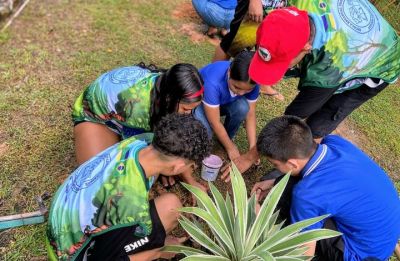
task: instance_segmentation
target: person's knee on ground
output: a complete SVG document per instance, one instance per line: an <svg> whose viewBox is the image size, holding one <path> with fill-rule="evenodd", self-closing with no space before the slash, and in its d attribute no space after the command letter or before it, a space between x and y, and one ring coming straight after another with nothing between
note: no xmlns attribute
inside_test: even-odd
<svg viewBox="0 0 400 261"><path fill-rule="evenodd" d="M177 226L178 222L179 214L178 209L182 207L182 204L179 198L176 194L172 193L165 193L160 196L156 198L155 199L154 201L156 206L157 212L167 234L170 232Z"/></svg>
<svg viewBox="0 0 400 261"><path fill-rule="evenodd" d="M229 27L230 20L234 19L233 18L234 10L230 5L226 6L221 3L217 3L213 1L205 0L192 0L192 4L197 13L203 21L209 28L206 34L211 37L216 35L218 32L218 28L223 28Z"/></svg>

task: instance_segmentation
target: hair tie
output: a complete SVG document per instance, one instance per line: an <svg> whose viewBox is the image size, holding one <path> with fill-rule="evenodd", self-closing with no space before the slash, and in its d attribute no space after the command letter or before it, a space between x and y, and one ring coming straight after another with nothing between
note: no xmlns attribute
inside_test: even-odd
<svg viewBox="0 0 400 261"><path fill-rule="evenodd" d="M186 98L190 98L189 99L198 97L199 96L203 94L204 90L203 84L202 86L201 84L201 89L198 91L192 94L186 94L182 97Z"/></svg>

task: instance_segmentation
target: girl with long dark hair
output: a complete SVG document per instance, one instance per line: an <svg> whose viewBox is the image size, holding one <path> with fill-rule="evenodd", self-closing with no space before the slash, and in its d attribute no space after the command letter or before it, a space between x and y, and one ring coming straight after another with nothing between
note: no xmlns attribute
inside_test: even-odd
<svg viewBox="0 0 400 261"><path fill-rule="evenodd" d="M155 124L164 116L173 112L184 113L189 113L201 102L203 94L203 81L198 71L193 65L181 63L173 66L169 70L158 69L154 66L146 66L142 63L136 66L122 67L105 73L98 78L85 89L75 102L72 115L74 123L74 134L77 163L81 164L103 150L125 138L146 132L151 132Z"/></svg>

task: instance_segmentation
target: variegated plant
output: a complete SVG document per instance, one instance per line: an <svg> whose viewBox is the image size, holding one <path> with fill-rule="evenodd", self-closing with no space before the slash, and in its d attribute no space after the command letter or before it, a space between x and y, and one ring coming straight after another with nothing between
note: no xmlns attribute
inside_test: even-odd
<svg viewBox="0 0 400 261"><path fill-rule="evenodd" d="M254 194L248 200L245 182L237 169L234 165L230 174L233 191L233 205L228 193L225 200L222 195L211 182L210 187L213 199L201 190L187 184L183 184L197 199L198 207L184 207L179 211L195 215L204 221L211 232L211 237L204 232L204 228L197 222L193 222L182 216L179 222L189 235L207 251L185 246L166 246L163 251L182 253L187 257L181 260L189 261L200 260L227 261L276 260L306 260L310 258L304 255L307 249L304 244L313 241L340 235L338 232L324 229L319 229L302 232L303 229L324 219L327 215L306 220L284 227L282 223L276 224L278 213L274 211L290 176L288 174L272 189L263 203L257 216L255 211L256 201Z"/></svg>

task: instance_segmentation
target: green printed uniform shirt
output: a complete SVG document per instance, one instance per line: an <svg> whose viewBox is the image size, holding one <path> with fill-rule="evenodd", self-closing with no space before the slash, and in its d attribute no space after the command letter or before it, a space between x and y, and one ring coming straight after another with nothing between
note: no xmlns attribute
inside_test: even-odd
<svg viewBox="0 0 400 261"><path fill-rule="evenodd" d="M399 38L395 31L372 4L367 0L315 0L309 1L293 0L288 3L308 12L316 27L316 34L313 44L313 51L304 58L301 64L301 72L299 87L300 91L303 87L339 88L337 93L356 88L362 85L363 81L350 81L356 79L377 78L389 83L394 82L400 74L400 49Z"/></svg>
<svg viewBox="0 0 400 261"><path fill-rule="evenodd" d="M151 92L159 75L158 73L152 73L148 70L137 66L130 66L128 67L121 67L105 73L88 86L75 102L72 115L74 123L77 123L85 121L105 124L115 132L125 138L145 132L150 131L150 124Z"/></svg>
<svg viewBox="0 0 400 261"><path fill-rule="evenodd" d="M67 260L75 258L90 241L91 237L100 232L104 233L114 229L127 226L137 225L141 228L136 230L137 236L141 237L149 235L152 229L151 217L149 211L148 192L154 179L148 179L138 161L138 154L140 150L146 147L147 143L138 139L151 140L152 134L145 133L125 140L107 149L83 164L75 170L58 190L53 200L49 214L47 234L48 240L61 260Z"/></svg>
<svg viewBox="0 0 400 261"><path fill-rule="evenodd" d="M307 55L301 63L301 72L299 90L305 87L340 88L335 92L338 93L361 86L367 78L378 78L389 83L396 81L400 73L400 49L399 38L396 32L368 0L291 0L287 1L269 0L262 0L265 15L274 9L289 6L295 6L300 9L308 11L316 27L316 34L311 54ZM245 19L241 24L232 43L228 52L235 54L246 47L255 46L256 38L256 32L258 24Z"/></svg>

